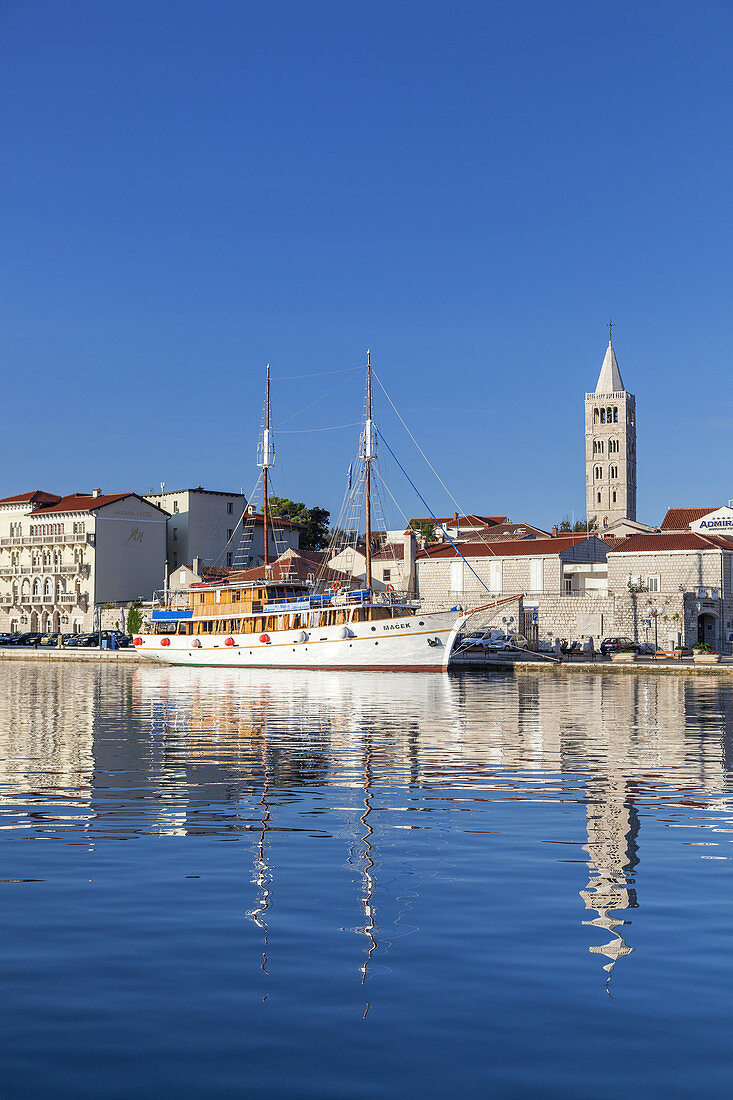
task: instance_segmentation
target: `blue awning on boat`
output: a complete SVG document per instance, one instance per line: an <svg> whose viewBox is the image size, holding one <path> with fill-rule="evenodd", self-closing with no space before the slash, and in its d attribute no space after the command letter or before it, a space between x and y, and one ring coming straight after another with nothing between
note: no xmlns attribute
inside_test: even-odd
<svg viewBox="0 0 733 1100"><path fill-rule="evenodd" d="M172 621L182 620L191 618L192 614L192 609L174 611L153 611L151 615L151 621L155 622Z"/></svg>

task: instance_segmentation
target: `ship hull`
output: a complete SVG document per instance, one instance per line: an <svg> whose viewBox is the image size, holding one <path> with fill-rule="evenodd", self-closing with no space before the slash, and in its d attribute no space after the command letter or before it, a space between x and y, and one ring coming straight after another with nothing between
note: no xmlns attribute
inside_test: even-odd
<svg viewBox="0 0 733 1100"><path fill-rule="evenodd" d="M446 670L455 635L463 617L450 612L427 614L340 626L310 628L304 641L304 632L290 630L270 631L265 642L252 635L231 634L233 644L221 635L142 635L137 651L143 657L161 663L178 665L265 668L313 668L324 669L442 671Z"/></svg>

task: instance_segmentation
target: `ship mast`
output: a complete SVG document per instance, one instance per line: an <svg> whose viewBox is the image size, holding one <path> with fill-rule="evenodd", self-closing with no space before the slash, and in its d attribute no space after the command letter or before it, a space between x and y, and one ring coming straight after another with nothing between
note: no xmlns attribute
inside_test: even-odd
<svg viewBox="0 0 733 1100"><path fill-rule="evenodd" d="M268 363L266 369L265 422L263 440L258 449L258 464L263 468L263 528L265 580L270 567L268 539L268 469L274 465L275 454L271 428L270 389L270 364Z"/></svg>
<svg viewBox="0 0 733 1100"><path fill-rule="evenodd" d="M371 523L371 462L374 456L374 445L372 415L372 386L370 353L368 349L367 354L367 416L365 428L365 450L366 484L365 504L366 516L366 544L365 548L366 570L365 580L367 588L372 589L372 555L371 540L372 536Z"/></svg>

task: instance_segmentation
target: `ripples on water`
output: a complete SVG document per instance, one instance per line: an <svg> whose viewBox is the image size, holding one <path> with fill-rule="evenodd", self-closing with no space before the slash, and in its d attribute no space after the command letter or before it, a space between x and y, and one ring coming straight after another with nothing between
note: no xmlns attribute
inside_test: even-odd
<svg viewBox="0 0 733 1100"><path fill-rule="evenodd" d="M13 662L0 668L0 1066L6 1096L161 1096L583 1095L616 1089L658 1095L726 1095L730 1090L728 1022L733 974L731 923L731 685L719 678L524 675L495 677L168 669Z"/></svg>

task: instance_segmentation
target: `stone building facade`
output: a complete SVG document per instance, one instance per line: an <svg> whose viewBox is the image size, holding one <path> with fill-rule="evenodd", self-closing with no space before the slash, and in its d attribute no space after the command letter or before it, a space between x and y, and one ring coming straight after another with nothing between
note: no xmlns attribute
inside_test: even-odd
<svg viewBox="0 0 733 1100"><path fill-rule="evenodd" d="M449 544L419 552L416 561L416 577L417 591L426 610L441 610L455 606L472 607L493 599L524 593L525 602L547 594L554 596L587 594L592 599L605 594L607 544L595 536L570 536L492 543L465 543L460 546L461 555Z"/></svg>
<svg viewBox="0 0 733 1100"><path fill-rule="evenodd" d="M0 500L0 632L82 632L94 629L103 605L123 605L138 598L146 599L163 584L167 514L134 493L102 494L100 490L63 497L38 490ZM104 625L119 625L120 614L108 616Z"/></svg>
<svg viewBox="0 0 733 1100"><path fill-rule="evenodd" d="M595 391L585 395L586 479L586 507L588 522L595 520L600 530L605 529L621 519L636 520L636 420L635 397L624 388L614 349L610 338Z"/></svg>
<svg viewBox="0 0 733 1100"><path fill-rule="evenodd" d="M608 555L608 589L616 594L625 591L633 596L634 616L629 628L635 637L653 634L654 620L660 645L666 646L680 642L688 647L699 641L709 644L714 650L730 653L733 641L733 539L715 535L705 535L690 530L683 532L664 531L630 537Z"/></svg>

